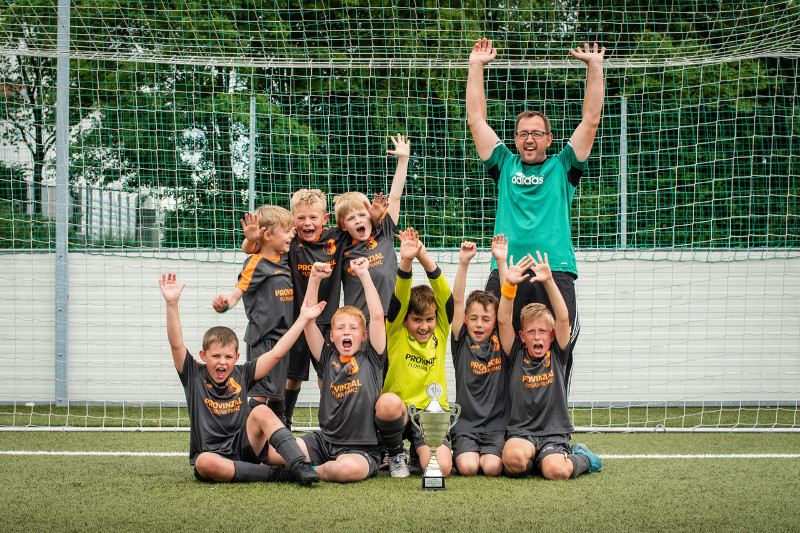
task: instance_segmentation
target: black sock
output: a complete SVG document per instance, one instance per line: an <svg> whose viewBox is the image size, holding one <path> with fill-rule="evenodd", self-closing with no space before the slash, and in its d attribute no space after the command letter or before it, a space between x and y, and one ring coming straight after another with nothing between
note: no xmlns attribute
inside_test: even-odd
<svg viewBox="0 0 800 533"><path fill-rule="evenodd" d="M271 399L267 399L267 405L284 425L286 424L285 411L285 402L283 398L277 400Z"/></svg>
<svg viewBox="0 0 800 533"><path fill-rule="evenodd" d="M251 411L257 407L261 405L265 405L265 403L259 401L254 398L251 397L248 402L249 407Z"/></svg>
<svg viewBox="0 0 800 533"><path fill-rule="evenodd" d="M261 481L270 481L274 480L274 472L276 467L265 465L256 464L240 461L234 461L235 471L232 481L235 483Z"/></svg>
<svg viewBox="0 0 800 533"><path fill-rule="evenodd" d="M572 461L573 465L573 471L570 478L574 478L589 471L591 466L589 458L585 455L581 454L573 454L571 453L567 455L567 459Z"/></svg>
<svg viewBox="0 0 800 533"><path fill-rule="evenodd" d="M393 420L384 420L377 417L374 418L375 424L382 437L389 456L394 456L404 451L402 436L405 425L403 419L403 415Z"/></svg>
<svg viewBox="0 0 800 533"><path fill-rule="evenodd" d="M289 430L284 427L277 430L270 436L269 443L287 463L292 471L300 462L306 461L305 455L300 448L295 438Z"/></svg>
<svg viewBox="0 0 800 533"><path fill-rule="evenodd" d="M294 390L286 389L284 398L285 402L285 408L286 428L291 429L293 414L300 391L300 389Z"/></svg>

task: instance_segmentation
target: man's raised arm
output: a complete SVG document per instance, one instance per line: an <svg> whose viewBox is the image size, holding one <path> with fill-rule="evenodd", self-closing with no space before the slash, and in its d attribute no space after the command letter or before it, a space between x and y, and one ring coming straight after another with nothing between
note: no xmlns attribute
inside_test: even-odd
<svg viewBox="0 0 800 533"><path fill-rule="evenodd" d="M469 58L469 67L466 91L466 101L467 119L479 157L483 160L489 159L499 138L492 128L487 124L487 111L484 87L484 67L496 57L498 51L492 47L492 41L484 38L475 44Z"/></svg>
<svg viewBox="0 0 800 533"><path fill-rule="evenodd" d="M599 50L596 42L591 49L589 44L585 42L583 51L579 46L575 50L570 49L570 54L586 64L587 69L586 86L581 121L570 139L571 144L576 156L579 161L585 161L589 157L600 121L604 97L604 83L603 66L605 47Z"/></svg>

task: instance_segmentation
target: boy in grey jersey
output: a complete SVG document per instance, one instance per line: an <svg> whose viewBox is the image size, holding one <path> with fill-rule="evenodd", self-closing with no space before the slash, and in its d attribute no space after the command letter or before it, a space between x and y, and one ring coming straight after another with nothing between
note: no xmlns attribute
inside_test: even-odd
<svg viewBox="0 0 800 533"><path fill-rule="evenodd" d="M321 431L307 434L299 442L307 457L317 466L316 470L324 481L349 482L359 481L377 475L379 456L379 431L387 446L396 445L402 446L402 432L407 418L405 405L398 395L390 393L381 394L383 371L386 361L386 330L380 298L370 276L369 258L361 258L352 261L349 266L361 281L370 314L369 331L362 311L355 306L345 306L337 310L331 321L330 339L325 339L316 323L312 321L305 326L305 334L311 354L321 363L323 378L318 416ZM316 303L320 282L331 274L331 266L324 263L314 263L307 288L304 306Z"/></svg>
<svg viewBox="0 0 800 533"><path fill-rule="evenodd" d="M508 412L508 364L501 352L497 322L498 298L489 291L474 290L464 302L464 294L469 263L477 253L476 243L467 241L461 244L458 268L453 288L454 310L451 332L451 350L456 379L456 395L461 411L458 421L451 431L455 464L459 474L465 476L472 476L482 472L487 476L498 477L503 471L502 456ZM507 240L501 234L492 239L492 250L499 263L503 263L507 249Z"/></svg>
<svg viewBox="0 0 800 533"><path fill-rule="evenodd" d="M511 477L524 477L535 471L547 479L561 480L602 469L601 459L581 444L575 444L570 451L569 442L573 428L569 416L567 401L566 374L570 345L570 328L566 304L553 278L547 258L537 251L538 261L529 255L508 268L502 288L498 314L500 343L510 365L510 384L511 408L507 432L507 440L501 457L506 471ZM555 318L543 304L534 303L524 306L520 318L521 328L518 339L512 323L513 302L518 285L530 276L524 272L530 267L535 276L530 282L538 282L543 285L553 306Z"/></svg>
<svg viewBox="0 0 800 533"><path fill-rule="evenodd" d="M247 400L248 390L282 359L299 336L306 323L314 321L324 308L325 303L303 308L299 318L273 348L256 359L239 366L235 365L239 358L237 337L230 328L216 327L207 330L199 356L205 364L199 364L190 355L184 343L178 308L179 299L185 284L178 285L176 276L171 273L162 276L159 285L167 307L167 333L174 363L185 391L190 421L190 463L194 466L195 476L202 481L227 482L269 481L285 479L285 467L265 466L287 463L291 473L300 484L306 485L319 481L319 476L306 460L295 439L273 412L262 405L250 411Z"/></svg>

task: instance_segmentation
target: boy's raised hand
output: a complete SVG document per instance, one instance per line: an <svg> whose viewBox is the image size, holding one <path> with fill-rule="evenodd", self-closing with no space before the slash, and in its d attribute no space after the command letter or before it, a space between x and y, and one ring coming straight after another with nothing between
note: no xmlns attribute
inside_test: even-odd
<svg viewBox="0 0 800 533"><path fill-rule="evenodd" d="M330 277L332 273L332 268L330 264L322 262L315 262L312 267L310 276L318 278L323 279Z"/></svg>
<svg viewBox="0 0 800 533"><path fill-rule="evenodd" d="M549 280L553 279L552 273L548 261L548 257L545 252L543 260L541 254L537 249L536 255L537 253L538 261L534 258L532 269L535 274L535 278L531 280L543 283Z"/></svg>
<svg viewBox="0 0 800 533"><path fill-rule="evenodd" d="M388 207L388 196L384 195L382 191L374 195L372 205L365 201L364 204L375 226L382 218Z"/></svg>
<svg viewBox="0 0 800 533"><path fill-rule="evenodd" d="M465 241L461 243L459 255L459 263L469 263L475 256L477 252L477 248L476 243L469 241Z"/></svg>
<svg viewBox="0 0 800 533"><path fill-rule="evenodd" d="M508 239L503 234L499 234L492 237L491 252L497 264L507 264L508 252Z"/></svg>
<svg viewBox="0 0 800 533"><path fill-rule="evenodd" d="M410 158L410 141L405 137L402 134L398 133L396 137L390 135L390 138L395 147L394 150L387 150L386 153L395 156L399 158Z"/></svg>
<svg viewBox="0 0 800 533"><path fill-rule="evenodd" d="M259 222L256 214L247 212L244 216L244 219L240 219L245 237L250 243L258 243L261 239L266 231L266 228L259 227Z"/></svg>
<svg viewBox="0 0 800 533"><path fill-rule="evenodd" d="M534 263L533 257L529 254L528 254L515 264L513 262L513 256L510 261L511 263L507 271L505 281L511 285L516 285L527 279L531 274L524 274L524 272L531 268Z"/></svg>
<svg viewBox="0 0 800 533"><path fill-rule="evenodd" d="M310 322L314 320L321 314L324 309L326 305L325 301L318 302L317 304L312 306L308 306L304 300L301 306L300 315L304 318Z"/></svg>
<svg viewBox="0 0 800 533"><path fill-rule="evenodd" d="M185 286L185 283L178 285L177 282L177 276L171 272L167 274L162 274L159 284L161 291L166 303L173 303L178 301Z"/></svg>
<svg viewBox="0 0 800 533"><path fill-rule="evenodd" d="M398 233L398 237L401 241L400 252L400 260L413 260L418 254L422 247L422 243L419 238L419 234L415 231L413 227L410 227Z"/></svg>

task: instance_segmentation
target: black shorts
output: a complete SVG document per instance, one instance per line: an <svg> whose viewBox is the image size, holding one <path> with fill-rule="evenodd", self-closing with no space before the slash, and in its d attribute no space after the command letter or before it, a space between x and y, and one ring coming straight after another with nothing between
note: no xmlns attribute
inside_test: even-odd
<svg viewBox="0 0 800 533"><path fill-rule="evenodd" d="M269 445L265 443L260 455L255 452L250 443L245 426L229 438L233 441L231 447L232 453L220 453L211 451L210 453L215 453L220 456L233 461L241 461L256 464L266 464L268 459ZM200 481L212 482L212 480L205 478L199 474L194 467L194 477Z"/></svg>
<svg viewBox="0 0 800 533"><path fill-rule="evenodd" d="M409 419L406 423L402 436L404 440L408 440L411 444L412 450L413 451L422 446L427 446L427 445L419 429ZM443 442L448 448L452 448L450 437L450 431L448 430ZM416 418L417 422L419 422L418 416Z"/></svg>
<svg viewBox="0 0 800 533"><path fill-rule="evenodd" d="M374 477L378 474L378 469L380 458L379 446L341 445L336 445L325 440L321 432L315 431L302 436L301 438L306 445L310 459L313 465L320 465L330 461L334 461L337 457L347 454L354 454L359 455L365 458L369 466L368 478Z"/></svg>
<svg viewBox="0 0 800 533"><path fill-rule="evenodd" d="M542 462L545 457L554 454L560 454L567 455L571 453L569 443L571 435L567 434L558 434L556 435L534 436L519 436L509 435L509 438L519 438L530 442L535 446L534 465L534 473L540 476L542 475Z"/></svg>
<svg viewBox="0 0 800 533"><path fill-rule="evenodd" d="M316 373L318 379L322 379L322 369L320 364L312 355L309 348L304 334L301 335L285 357L289 359L287 374L287 379L298 381L308 381L309 377L309 360ZM329 340L330 324L324 324L319 327L324 339Z"/></svg>
<svg viewBox="0 0 800 533"><path fill-rule="evenodd" d="M468 453L473 452L481 455L488 454L494 455L498 457L502 457L502 451L506 440L504 430L499 430L495 431L490 431L471 433L456 433L452 434L452 449L454 458L464 453Z"/></svg>
<svg viewBox="0 0 800 533"><path fill-rule="evenodd" d="M253 397L262 397L280 399L284 397L285 393L285 386L289 361L287 354L269 371L265 377L255 383L253 387L248 391L248 396ZM253 345L247 345L247 353L246 355L248 362L272 349L276 343L276 340L265 337L257 343Z"/></svg>
<svg viewBox="0 0 800 533"><path fill-rule="evenodd" d="M580 325L576 302L575 279L571 273L560 271L552 271L553 278L567 305L571 332L570 337L570 351L565 371L567 378L567 388L571 377L574 348L580 332ZM530 283L529 279L535 278L535 274L531 269L525 272L531 276L518 286L514 302L512 320L515 332L521 331L520 314L523 307L530 303L543 303L553 314L553 309L546 291L541 283ZM496 269L491 271L485 287L486 291L491 292L499 298L501 297L498 271Z"/></svg>

